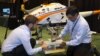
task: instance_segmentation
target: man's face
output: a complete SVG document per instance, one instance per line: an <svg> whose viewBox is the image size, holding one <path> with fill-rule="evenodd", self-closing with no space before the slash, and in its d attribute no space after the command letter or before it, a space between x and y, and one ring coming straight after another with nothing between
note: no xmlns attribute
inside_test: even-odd
<svg viewBox="0 0 100 56"><path fill-rule="evenodd" d="M36 29L37 27L37 23L33 23L35 24L31 24L31 26L30 30L32 31Z"/></svg>
<svg viewBox="0 0 100 56"><path fill-rule="evenodd" d="M67 16L70 21L74 22L77 18L78 15L77 14L73 15L68 14Z"/></svg>

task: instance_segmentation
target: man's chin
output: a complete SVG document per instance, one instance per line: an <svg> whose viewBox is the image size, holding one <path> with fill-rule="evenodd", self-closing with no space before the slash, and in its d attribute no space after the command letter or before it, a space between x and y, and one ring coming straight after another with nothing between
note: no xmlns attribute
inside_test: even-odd
<svg viewBox="0 0 100 56"><path fill-rule="evenodd" d="M70 20L71 22L75 22L75 20Z"/></svg>

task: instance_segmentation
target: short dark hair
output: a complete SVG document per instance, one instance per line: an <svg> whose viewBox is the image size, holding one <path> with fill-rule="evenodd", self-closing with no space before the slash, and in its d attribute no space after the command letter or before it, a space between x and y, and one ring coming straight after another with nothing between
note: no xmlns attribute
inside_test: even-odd
<svg viewBox="0 0 100 56"><path fill-rule="evenodd" d="M73 6L71 6L67 8L66 15L70 15L74 16L75 14L79 14L79 9L78 11L77 7Z"/></svg>
<svg viewBox="0 0 100 56"><path fill-rule="evenodd" d="M55 2L54 0L44 0L46 1L43 0L43 3L46 4L47 4Z"/></svg>
<svg viewBox="0 0 100 56"><path fill-rule="evenodd" d="M30 23L35 24L38 20L38 18L32 15L27 15L24 22L25 22L26 25L29 25Z"/></svg>

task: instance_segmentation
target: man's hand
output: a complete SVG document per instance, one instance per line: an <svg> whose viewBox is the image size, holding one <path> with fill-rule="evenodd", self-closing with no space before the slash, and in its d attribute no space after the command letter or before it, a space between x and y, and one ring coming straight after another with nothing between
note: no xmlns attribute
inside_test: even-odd
<svg viewBox="0 0 100 56"><path fill-rule="evenodd" d="M62 47L65 47L66 46L66 42L65 41L61 41L63 42L59 45Z"/></svg>
<svg viewBox="0 0 100 56"><path fill-rule="evenodd" d="M66 42L61 39L55 41L59 44L60 44L61 48L62 47L66 46Z"/></svg>
<svg viewBox="0 0 100 56"><path fill-rule="evenodd" d="M56 40L62 39L62 37L57 37Z"/></svg>
<svg viewBox="0 0 100 56"><path fill-rule="evenodd" d="M39 39L41 40L38 40L38 44L41 45L43 45L44 42L43 39Z"/></svg>
<svg viewBox="0 0 100 56"><path fill-rule="evenodd" d="M64 41L61 39L57 40L56 39L56 43L60 44Z"/></svg>
<svg viewBox="0 0 100 56"><path fill-rule="evenodd" d="M44 49L44 50L48 48L48 46L45 42L41 45L42 49Z"/></svg>

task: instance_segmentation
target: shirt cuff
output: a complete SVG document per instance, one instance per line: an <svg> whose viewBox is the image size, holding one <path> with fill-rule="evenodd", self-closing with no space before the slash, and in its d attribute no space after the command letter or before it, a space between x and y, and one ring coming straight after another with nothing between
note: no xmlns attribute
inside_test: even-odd
<svg viewBox="0 0 100 56"><path fill-rule="evenodd" d="M70 44L70 42L66 42L66 45L69 46Z"/></svg>
<svg viewBox="0 0 100 56"><path fill-rule="evenodd" d="M41 51L42 51L42 47L38 47L38 50Z"/></svg>
<svg viewBox="0 0 100 56"><path fill-rule="evenodd" d="M37 42L36 40L36 44L39 44L38 40Z"/></svg>

